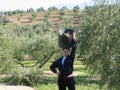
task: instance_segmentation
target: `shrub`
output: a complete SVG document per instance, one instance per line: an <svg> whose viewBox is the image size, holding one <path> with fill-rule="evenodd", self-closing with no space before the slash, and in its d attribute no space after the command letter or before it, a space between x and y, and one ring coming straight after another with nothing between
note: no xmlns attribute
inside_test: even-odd
<svg viewBox="0 0 120 90"><path fill-rule="evenodd" d="M25 68L27 69L23 68L19 68L18 70L14 71L11 75L6 78L5 82L9 83L7 84L20 85L25 85L32 86L37 85L37 84L39 81L42 75L42 71L40 69L34 68L29 69Z"/></svg>

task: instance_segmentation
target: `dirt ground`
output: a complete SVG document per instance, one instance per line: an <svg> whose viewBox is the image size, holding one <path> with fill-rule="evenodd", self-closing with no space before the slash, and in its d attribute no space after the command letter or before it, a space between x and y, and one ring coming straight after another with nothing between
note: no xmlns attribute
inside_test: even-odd
<svg viewBox="0 0 120 90"><path fill-rule="evenodd" d="M4 85L0 85L0 90L36 90L32 88L31 87L23 86L14 86Z"/></svg>

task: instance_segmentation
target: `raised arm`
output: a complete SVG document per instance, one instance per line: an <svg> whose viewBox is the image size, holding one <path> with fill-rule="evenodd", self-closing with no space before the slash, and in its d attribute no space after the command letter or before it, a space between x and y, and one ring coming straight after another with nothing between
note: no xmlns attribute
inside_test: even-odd
<svg viewBox="0 0 120 90"><path fill-rule="evenodd" d="M75 33L73 33L73 39L72 44L72 48L70 56L74 59L75 58L75 54L77 46L76 43L77 41L76 40Z"/></svg>

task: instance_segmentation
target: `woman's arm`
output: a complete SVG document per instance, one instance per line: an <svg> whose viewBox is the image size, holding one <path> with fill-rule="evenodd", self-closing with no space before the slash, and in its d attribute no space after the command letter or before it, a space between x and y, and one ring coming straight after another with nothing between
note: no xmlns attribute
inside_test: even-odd
<svg viewBox="0 0 120 90"><path fill-rule="evenodd" d="M59 75L59 71L58 73L56 69L58 66L58 60L54 62L50 65L50 70L54 73L58 75Z"/></svg>
<svg viewBox="0 0 120 90"><path fill-rule="evenodd" d="M73 58L75 58L75 54L77 46L76 43L77 43L75 33L73 33L73 39L72 44L72 48L70 56Z"/></svg>

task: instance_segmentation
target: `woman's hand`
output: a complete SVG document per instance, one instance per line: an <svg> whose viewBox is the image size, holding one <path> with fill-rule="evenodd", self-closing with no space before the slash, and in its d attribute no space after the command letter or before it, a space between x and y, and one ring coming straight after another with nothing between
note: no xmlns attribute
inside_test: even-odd
<svg viewBox="0 0 120 90"><path fill-rule="evenodd" d="M73 32L73 39L77 40L76 39L76 34L77 33Z"/></svg>
<svg viewBox="0 0 120 90"><path fill-rule="evenodd" d="M59 76L61 74L58 72L54 73Z"/></svg>

